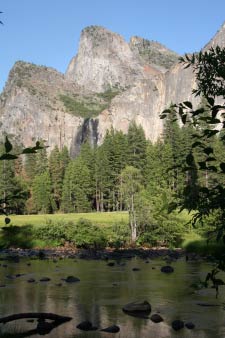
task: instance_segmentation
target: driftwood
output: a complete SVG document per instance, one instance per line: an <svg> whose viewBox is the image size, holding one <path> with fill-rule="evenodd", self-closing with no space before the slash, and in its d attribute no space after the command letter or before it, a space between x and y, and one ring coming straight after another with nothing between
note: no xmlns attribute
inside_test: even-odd
<svg viewBox="0 0 225 338"><path fill-rule="evenodd" d="M0 323L4 323L4 324L11 321L22 319L29 319L36 318L42 320L52 320L57 322L61 322L61 323L69 321L73 318L70 317L62 316L56 314L50 313L34 312L36 313L23 313L15 314L0 318Z"/></svg>
<svg viewBox="0 0 225 338"><path fill-rule="evenodd" d="M17 336L23 338L36 334L44 335L50 333L53 329L66 322L71 320L72 318L70 317L57 315L52 313L18 313L20 314L15 314L8 316L0 318L0 323L4 324L15 320L24 319L32 319L36 318L38 323L36 329L30 330L26 332L22 333L21 333ZM46 320L51 320L51 322L46 322Z"/></svg>

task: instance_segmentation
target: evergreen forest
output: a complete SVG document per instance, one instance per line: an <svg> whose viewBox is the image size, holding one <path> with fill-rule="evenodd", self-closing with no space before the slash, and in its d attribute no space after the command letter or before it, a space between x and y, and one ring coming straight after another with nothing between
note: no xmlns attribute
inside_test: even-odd
<svg viewBox="0 0 225 338"><path fill-rule="evenodd" d="M193 148L193 142L198 139L205 122L195 128L192 123L181 124L176 111L171 104L170 112L164 121L164 133L159 141L154 144L146 140L143 128L132 121L127 134L112 129L108 131L102 144L93 148L87 141L82 144L79 155L75 158L70 158L68 148L59 149L55 147L48 156L45 146L35 153L28 153L18 157L13 161L4 160L0 161L0 193L3 205L6 200L10 201L7 214L35 214L99 212L122 211L128 211L132 242L155 244L167 244L175 243L190 226L179 220L179 213L181 209L192 211L197 209L199 185L211 189L221 183L221 175L214 170L207 169L198 171L197 166L201 165L203 154L198 147ZM206 150L214 149L214 153L218 163L212 158L214 168L225 160L222 150L223 138L216 136L208 138ZM206 103L202 100L201 106L207 115ZM13 148L14 153L20 152L21 147L18 145ZM211 227L213 222L212 217L206 221ZM188 159L191 153L192 166L188 165Z"/></svg>

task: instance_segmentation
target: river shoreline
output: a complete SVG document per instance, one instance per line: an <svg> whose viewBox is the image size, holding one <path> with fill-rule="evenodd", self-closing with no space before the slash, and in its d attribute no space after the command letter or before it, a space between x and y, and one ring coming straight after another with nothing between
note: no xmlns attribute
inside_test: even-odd
<svg viewBox="0 0 225 338"><path fill-rule="evenodd" d="M97 260L120 259L130 259L136 257L144 259L149 259L161 257L167 257L173 259L177 259L185 255L185 251L179 248L177 249L171 249L163 247L157 247L149 249L143 248L114 249L97 250L89 249L79 249L71 248L59 247L57 248L33 249L28 249L14 248L4 249L0 250L0 257L8 256L13 258L14 257L41 258L39 259L50 258L66 258L93 259Z"/></svg>

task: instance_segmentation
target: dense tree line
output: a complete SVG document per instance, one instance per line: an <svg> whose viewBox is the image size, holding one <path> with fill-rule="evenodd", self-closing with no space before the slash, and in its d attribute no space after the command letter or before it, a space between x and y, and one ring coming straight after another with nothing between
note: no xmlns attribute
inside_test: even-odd
<svg viewBox="0 0 225 338"><path fill-rule="evenodd" d="M164 225L168 219L167 211L172 201L189 209L194 208L199 184L203 184L207 187L215 185L221 180L221 176L207 170L199 172L195 167L194 163L201 163L202 153L192 148L194 138L198 139L198 134L201 127L195 128L190 124L186 124L181 127L178 123L174 113L170 113L165 121L164 134L161 140L154 144L146 140L144 132L141 126L131 123L127 134L112 129L106 133L103 144L93 149L88 142L83 143L80 153L75 159L71 159L67 147L59 150L56 146L47 157L46 147L39 150L37 154L26 154L14 161L0 161L1 176L0 181L0 192L2 199L11 194L19 196L10 205L10 212L17 213L49 213L60 212L117 211L128 210L134 239L139 234L147 232L145 227L156 226L160 222ZM209 139L208 149L213 145L220 161L224 161L224 154L220 151L222 142L218 136ZM188 166L186 161L191 151L194 156L190 159L192 163Z"/></svg>
<svg viewBox="0 0 225 338"><path fill-rule="evenodd" d="M116 211L128 209L127 202L126 189L124 181L127 172L133 168L137 169L141 190L145 190L149 200L154 201L156 197L165 194L170 198L174 194L178 200L186 199L186 203L194 203L194 188L199 180L207 186L215 184L221 178L214 173L205 172L200 175L193 169L187 168L186 158L190 152L193 135L197 138L198 131L189 126L180 127L170 113L165 123L163 138L154 144L146 140L142 127L131 122L127 135L112 129L108 131L101 146L93 148L87 142L82 145L80 153L75 159L71 159L67 147L60 150L56 146L48 156L45 148L40 150L37 154L27 154L14 161L1 161L0 166L1 175L0 182L0 192L2 199L6 195L20 193L20 198L11 207L14 213L42 213L65 212L87 212L92 210L103 211ZM220 151L220 139L216 137L208 142L213 143L220 159L224 156ZM195 152L195 162L201 162L201 153ZM127 186L132 184L128 181Z"/></svg>

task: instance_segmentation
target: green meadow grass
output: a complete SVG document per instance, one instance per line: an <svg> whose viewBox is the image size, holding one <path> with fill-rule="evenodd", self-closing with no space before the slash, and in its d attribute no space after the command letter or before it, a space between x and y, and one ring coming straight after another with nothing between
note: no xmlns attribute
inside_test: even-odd
<svg viewBox="0 0 225 338"><path fill-rule="evenodd" d="M221 241L217 241L212 239L208 241L207 242L207 238L204 237L193 231L184 235L183 241L181 246L188 252L196 253L202 255L208 255L217 258L221 257L221 255L224 255L225 251L225 244Z"/></svg>
<svg viewBox="0 0 225 338"><path fill-rule="evenodd" d="M128 212L95 212L93 213L80 213L58 214L49 214L27 215L10 215L11 224L15 226L23 226L27 224L35 226L45 225L48 220L58 222L62 221L67 222L71 221L76 222L81 218L84 218L89 220L94 224L101 226L109 226L118 223L128 223ZM4 226L4 216L0 216L0 227Z"/></svg>

